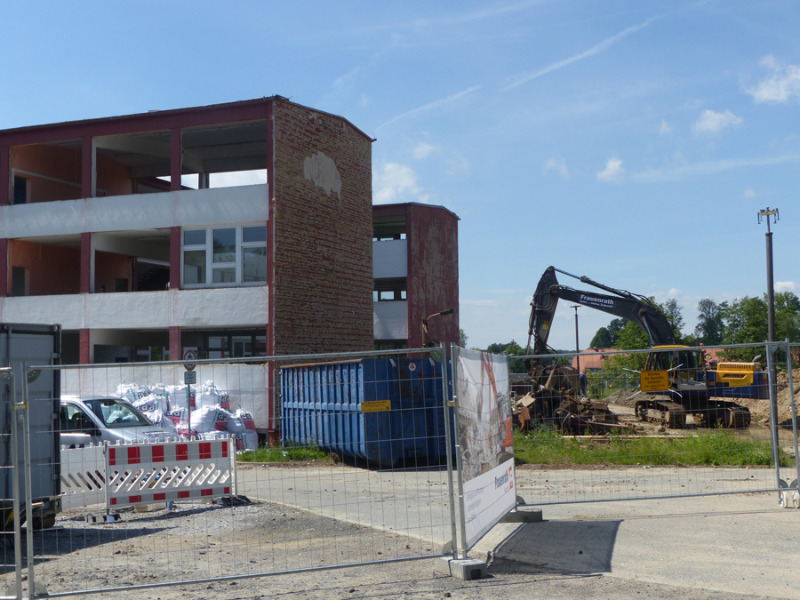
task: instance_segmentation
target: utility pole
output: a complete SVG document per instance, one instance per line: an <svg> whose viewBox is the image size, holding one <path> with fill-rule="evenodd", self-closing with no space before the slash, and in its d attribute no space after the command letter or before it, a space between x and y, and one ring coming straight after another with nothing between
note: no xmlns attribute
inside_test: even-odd
<svg viewBox="0 0 800 600"><path fill-rule="evenodd" d="M767 224L766 243L767 273L767 286L768 332L767 359L769 382L770 410L773 458L778 465L778 444L777 421L778 417L777 404L777 381L776 348L773 344L775 340L774 307L773 258L772 235L770 227L770 217L775 223L779 218L779 210L767 208L758 212L758 220L759 224L765 219Z"/></svg>
<svg viewBox="0 0 800 600"><path fill-rule="evenodd" d="M579 374L580 374L580 351L579 338L578 315L578 310L580 307L580 305L573 305L575 312L575 329L576 351L576 367Z"/></svg>

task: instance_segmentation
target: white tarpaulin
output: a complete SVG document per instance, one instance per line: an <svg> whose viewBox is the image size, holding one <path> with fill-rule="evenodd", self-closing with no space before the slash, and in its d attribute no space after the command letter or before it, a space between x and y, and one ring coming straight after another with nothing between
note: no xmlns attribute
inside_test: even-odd
<svg viewBox="0 0 800 600"><path fill-rule="evenodd" d="M507 357L478 351L459 349L457 373L458 417L462 458L462 477L464 496L465 541L467 548L471 547L509 511L515 507L516 501L511 408L509 397L510 392Z"/></svg>

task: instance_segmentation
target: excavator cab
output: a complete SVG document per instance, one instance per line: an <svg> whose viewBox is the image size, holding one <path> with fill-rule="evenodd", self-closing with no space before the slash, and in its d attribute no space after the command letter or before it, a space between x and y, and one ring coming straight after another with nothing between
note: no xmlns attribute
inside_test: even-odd
<svg viewBox="0 0 800 600"><path fill-rule="evenodd" d="M644 370L647 375L642 378L643 382L648 376L651 381L657 381L657 373L665 373L660 380L668 384L662 389L658 389L657 383L654 388L642 391L659 392L676 396L681 399L684 404L707 399L707 382L705 356L703 350L694 350L684 346L672 345L654 346L647 357Z"/></svg>

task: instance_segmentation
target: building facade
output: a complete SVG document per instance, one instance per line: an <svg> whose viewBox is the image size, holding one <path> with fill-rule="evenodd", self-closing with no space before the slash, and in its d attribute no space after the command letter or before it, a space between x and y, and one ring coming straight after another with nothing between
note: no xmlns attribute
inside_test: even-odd
<svg viewBox="0 0 800 600"><path fill-rule="evenodd" d="M377 205L373 208L374 333L376 346L383 348L419 348L427 343L459 341L458 216L443 207L412 203L405 204ZM423 320L427 325L427 337L423 333Z"/></svg>
<svg viewBox="0 0 800 600"><path fill-rule="evenodd" d="M293 103L278 96L249 101L20 128L0 131L0 321L62 325L64 363L179 360L188 349L206 358L365 350L373 348L372 264L371 139L345 119Z"/></svg>

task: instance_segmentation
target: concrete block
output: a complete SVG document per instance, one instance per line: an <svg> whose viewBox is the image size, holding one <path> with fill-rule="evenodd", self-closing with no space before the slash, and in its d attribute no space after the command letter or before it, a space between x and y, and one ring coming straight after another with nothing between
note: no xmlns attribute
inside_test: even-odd
<svg viewBox="0 0 800 600"><path fill-rule="evenodd" d="M455 559L447 557L438 557L435 563L435 571L446 575L455 577L464 580L469 580L482 579L487 577L487 566L485 562L477 559Z"/></svg>

